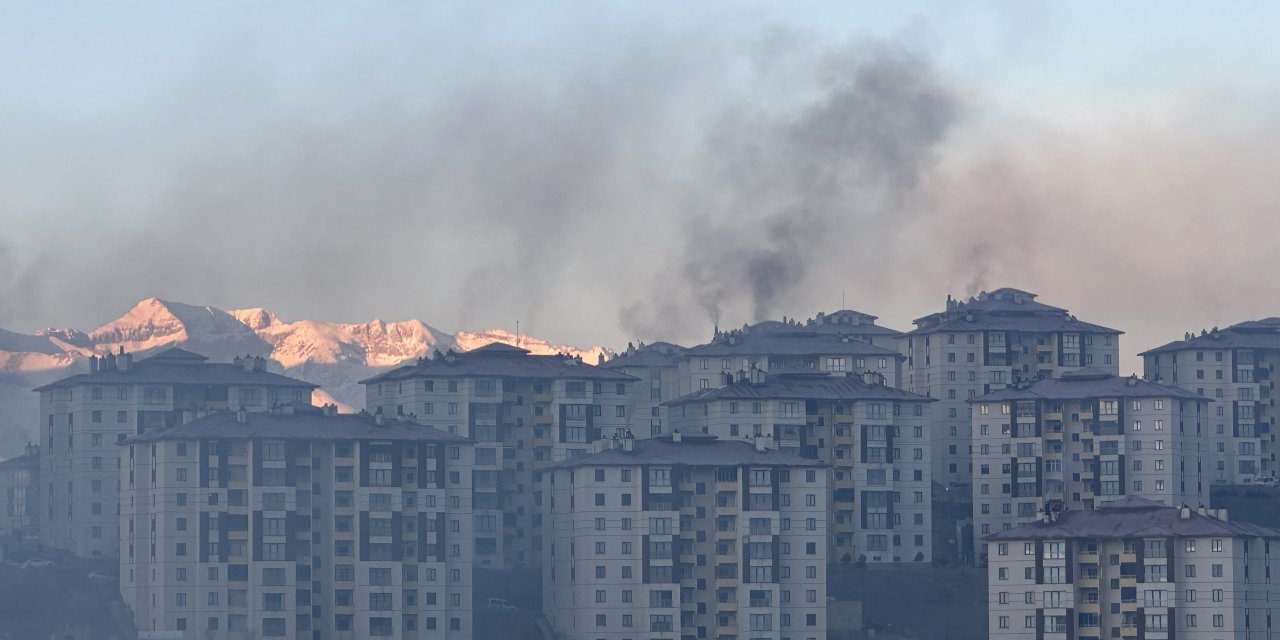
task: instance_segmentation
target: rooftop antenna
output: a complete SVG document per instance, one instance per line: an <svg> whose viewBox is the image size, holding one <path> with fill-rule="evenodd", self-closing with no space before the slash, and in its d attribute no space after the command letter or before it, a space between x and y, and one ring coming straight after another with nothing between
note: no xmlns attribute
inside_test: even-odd
<svg viewBox="0 0 1280 640"><path fill-rule="evenodd" d="M843 309L847 308L847 306L845 298L845 292L842 288L842 296L841 309Z"/></svg>
<svg viewBox="0 0 1280 640"><path fill-rule="evenodd" d="M520 335L519 320L516 320L516 324L515 339L516 343L515 345L518 349L520 346Z"/></svg>

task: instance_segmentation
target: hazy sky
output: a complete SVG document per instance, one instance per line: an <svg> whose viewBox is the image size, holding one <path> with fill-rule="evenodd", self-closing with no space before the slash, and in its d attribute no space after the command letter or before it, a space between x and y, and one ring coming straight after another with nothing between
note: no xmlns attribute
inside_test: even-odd
<svg viewBox="0 0 1280 640"><path fill-rule="evenodd" d="M556 341L618 345L632 338L701 342L715 318L729 327L764 316L805 316L846 303L900 329L942 306L943 298L1003 286L1027 288L1086 319L1127 331L1123 349L1134 353L1203 327L1280 313L1280 283L1269 260L1280 232L1280 48L1273 46L1276 6L1266 3L724 3L12 3L0 2L0 327L27 332L47 325L92 328L148 295L226 308L264 305L289 318L347 320L420 318L444 330L513 325Z"/></svg>

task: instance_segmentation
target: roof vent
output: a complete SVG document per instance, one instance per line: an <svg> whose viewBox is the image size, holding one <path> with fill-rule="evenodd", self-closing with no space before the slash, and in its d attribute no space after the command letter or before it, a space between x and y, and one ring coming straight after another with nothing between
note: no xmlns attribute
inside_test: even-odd
<svg viewBox="0 0 1280 640"><path fill-rule="evenodd" d="M1184 503L1180 508L1179 512L1179 516L1181 520L1186 520L1190 519L1191 514L1191 510L1189 506Z"/></svg>

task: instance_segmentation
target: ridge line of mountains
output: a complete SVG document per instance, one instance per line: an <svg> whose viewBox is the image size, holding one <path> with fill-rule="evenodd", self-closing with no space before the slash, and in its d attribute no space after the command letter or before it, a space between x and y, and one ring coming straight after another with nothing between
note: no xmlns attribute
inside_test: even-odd
<svg viewBox="0 0 1280 640"><path fill-rule="evenodd" d="M88 332L72 329L45 329L30 335L0 329L0 459L20 453L25 442L38 440L38 398L31 388L86 370L88 356L122 349L143 357L166 347L179 346L223 362L242 355L266 356L271 370L321 385L315 402L336 402L342 410L358 410L364 406L364 393L357 380L440 349L466 351L495 341L518 346L537 354L568 353L594 364L600 356L611 357L614 351L598 346L586 348L552 344L545 340L524 335L518 336L500 328L449 334L416 319L390 322L375 319L364 323L341 323L311 320L283 321L274 312L261 308L225 310L150 298L138 302L126 314Z"/></svg>

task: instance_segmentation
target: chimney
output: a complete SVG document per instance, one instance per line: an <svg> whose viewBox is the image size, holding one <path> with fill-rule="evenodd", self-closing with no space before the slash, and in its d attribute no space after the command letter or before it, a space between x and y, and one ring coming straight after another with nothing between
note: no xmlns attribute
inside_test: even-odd
<svg viewBox="0 0 1280 640"><path fill-rule="evenodd" d="M376 425L381 426L385 425L385 417L382 411L380 409L374 416Z"/></svg>
<svg viewBox="0 0 1280 640"><path fill-rule="evenodd" d="M868 385L874 386L879 384L881 381L878 374L872 371L866 371L863 375L863 382Z"/></svg>
<svg viewBox="0 0 1280 640"><path fill-rule="evenodd" d="M265 357L259 356L254 359L254 370L257 371L262 372L266 371L266 365L267 361Z"/></svg>
<svg viewBox="0 0 1280 640"><path fill-rule="evenodd" d="M132 365L133 355L132 353L123 353L123 349L120 357L118 360L118 365L121 371L129 371Z"/></svg>
<svg viewBox="0 0 1280 640"><path fill-rule="evenodd" d="M195 417L193 410L182 410L182 424L186 424L192 422Z"/></svg>
<svg viewBox="0 0 1280 640"><path fill-rule="evenodd" d="M322 406L323 415L328 416L337 416L337 408L336 404L329 403Z"/></svg>
<svg viewBox="0 0 1280 640"><path fill-rule="evenodd" d="M27 443L24 450L25 455L34 456L39 456L39 445L35 443Z"/></svg>
<svg viewBox="0 0 1280 640"><path fill-rule="evenodd" d="M116 363L117 361L115 354L108 352L100 365L100 369L104 371L115 370L117 369Z"/></svg>
<svg viewBox="0 0 1280 640"><path fill-rule="evenodd" d="M753 443L757 452L765 452L768 448L767 444L768 442L768 437L764 435L755 435L753 438Z"/></svg>
<svg viewBox="0 0 1280 640"><path fill-rule="evenodd" d="M601 366L605 364L605 357L603 353L603 352L599 354L598 353L597 366Z"/></svg>
<svg viewBox="0 0 1280 640"><path fill-rule="evenodd" d="M242 366L243 371L247 372L251 372L256 369L256 365L254 359L251 355L247 355L242 358L238 358L239 362Z"/></svg>
<svg viewBox="0 0 1280 640"><path fill-rule="evenodd" d="M1202 516L1208 516L1208 511L1204 504L1199 504L1197 508L1197 513Z"/></svg>
<svg viewBox="0 0 1280 640"><path fill-rule="evenodd" d="M1180 508L1179 516L1181 520L1186 520L1190 519L1191 514L1191 510L1189 506L1184 503Z"/></svg>
<svg viewBox="0 0 1280 640"><path fill-rule="evenodd" d="M1228 513L1227 508L1224 507L1216 509L1215 517L1221 521L1228 522Z"/></svg>
<svg viewBox="0 0 1280 640"><path fill-rule="evenodd" d="M92 374L98 373L99 367L99 363L97 355L91 355L89 359L89 373Z"/></svg>
<svg viewBox="0 0 1280 640"><path fill-rule="evenodd" d="M621 447L623 451L629 453L634 451L635 438L628 434L621 439Z"/></svg>
<svg viewBox="0 0 1280 640"><path fill-rule="evenodd" d="M246 409L242 407L236 413L237 422L243 424L247 422L248 417Z"/></svg>
<svg viewBox="0 0 1280 640"><path fill-rule="evenodd" d="M677 444L681 443L682 439L681 434L679 429L674 429L671 434L671 439L672 443Z"/></svg>

